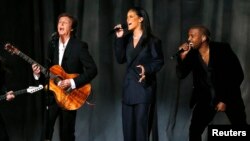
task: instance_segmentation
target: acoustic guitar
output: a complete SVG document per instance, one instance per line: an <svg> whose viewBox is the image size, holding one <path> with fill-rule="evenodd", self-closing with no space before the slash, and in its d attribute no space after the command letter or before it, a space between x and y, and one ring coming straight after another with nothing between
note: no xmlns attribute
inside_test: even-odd
<svg viewBox="0 0 250 141"><path fill-rule="evenodd" d="M16 96L23 94L28 93L32 94L43 89L43 86L41 85L37 86L31 86L25 89L20 90L16 91L15 91L12 93ZM7 96L7 94L2 95L0 97L0 101L5 100Z"/></svg>
<svg viewBox="0 0 250 141"><path fill-rule="evenodd" d="M91 86L89 83L81 87L74 89L62 89L58 86L57 85L58 82L65 79L72 79L78 76L80 74L69 74L65 72L61 66L57 65L52 66L49 70L49 74L47 70L47 69L26 55L9 43L5 44L5 45L4 49L8 51L9 53L14 54L20 57L26 61L31 64L36 64L39 66L42 73L50 78L49 83L49 90L53 91L57 104L61 107L67 110L75 110L81 107L86 101L91 92Z"/></svg>

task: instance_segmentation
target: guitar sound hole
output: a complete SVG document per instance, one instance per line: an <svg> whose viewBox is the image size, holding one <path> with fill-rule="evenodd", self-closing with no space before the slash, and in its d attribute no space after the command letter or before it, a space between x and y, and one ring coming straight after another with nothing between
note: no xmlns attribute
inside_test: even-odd
<svg viewBox="0 0 250 141"><path fill-rule="evenodd" d="M59 77L57 77L54 79L54 82L57 86L59 82L59 81L63 80Z"/></svg>

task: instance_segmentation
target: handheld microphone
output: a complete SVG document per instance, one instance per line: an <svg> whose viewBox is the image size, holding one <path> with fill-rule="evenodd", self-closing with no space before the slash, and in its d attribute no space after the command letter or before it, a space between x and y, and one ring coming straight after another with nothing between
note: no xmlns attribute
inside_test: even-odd
<svg viewBox="0 0 250 141"><path fill-rule="evenodd" d="M188 46L187 44L188 49L184 49L182 48L175 53L175 54L170 57L170 59L173 59L180 55L181 53L187 50L194 45L192 44L194 43L188 43Z"/></svg>
<svg viewBox="0 0 250 141"><path fill-rule="evenodd" d="M170 59L173 59L180 55L181 53L185 51L183 48L182 49L177 51L175 54L170 57Z"/></svg>
<svg viewBox="0 0 250 141"><path fill-rule="evenodd" d="M127 29L128 25L127 27L127 24L121 24L121 28L115 28L111 30L110 30L109 34L112 34L121 29Z"/></svg>

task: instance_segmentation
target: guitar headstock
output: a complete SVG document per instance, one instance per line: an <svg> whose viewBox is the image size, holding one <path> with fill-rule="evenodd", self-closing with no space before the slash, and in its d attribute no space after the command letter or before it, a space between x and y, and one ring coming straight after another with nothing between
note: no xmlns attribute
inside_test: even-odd
<svg viewBox="0 0 250 141"><path fill-rule="evenodd" d="M43 85L38 85L40 86L31 86L27 88L27 93L31 93L31 94L41 90L43 89Z"/></svg>
<svg viewBox="0 0 250 141"><path fill-rule="evenodd" d="M4 49L6 50L13 55L14 54L18 55L20 52L18 49L11 44L10 43L6 43Z"/></svg>

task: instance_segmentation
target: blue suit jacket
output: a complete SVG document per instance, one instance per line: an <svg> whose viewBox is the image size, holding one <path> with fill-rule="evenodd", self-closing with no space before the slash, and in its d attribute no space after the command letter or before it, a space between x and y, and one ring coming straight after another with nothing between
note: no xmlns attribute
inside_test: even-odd
<svg viewBox="0 0 250 141"><path fill-rule="evenodd" d="M143 44L143 39L141 38L138 44L136 51L133 53L132 58L130 62L128 62L126 57L127 49L129 42L133 40L131 34L128 35L121 38L116 38L115 43L115 53L117 61L121 64L123 63L127 63L127 69L124 80L123 86L123 90L122 101L127 104L128 104L151 103L155 96L156 86L156 72L158 72L162 67L164 63L163 53L162 52L161 45L161 41L155 37L151 36L148 41ZM146 74L145 80L141 83L138 82L140 77L139 75L141 71L140 69L135 66L142 65L143 65L145 69L145 76Z"/></svg>

